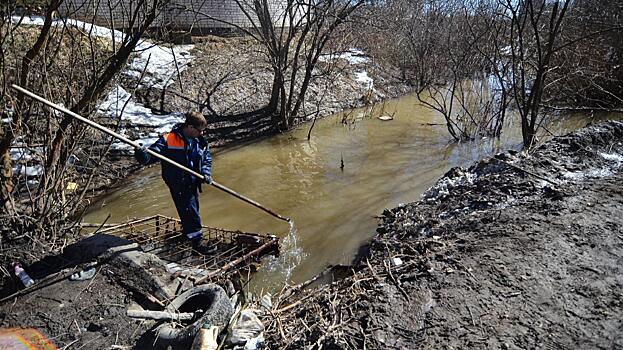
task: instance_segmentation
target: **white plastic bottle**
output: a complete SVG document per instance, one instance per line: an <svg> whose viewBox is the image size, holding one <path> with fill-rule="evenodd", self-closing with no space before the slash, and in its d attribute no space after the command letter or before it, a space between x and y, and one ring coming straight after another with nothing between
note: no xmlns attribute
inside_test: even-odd
<svg viewBox="0 0 623 350"><path fill-rule="evenodd" d="M13 265L15 275L19 278L23 285L27 288L35 284L34 280L29 276L21 266L20 263L15 262Z"/></svg>
<svg viewBox="0 0 623 350"><path fill-rule="evenodd" d="M195 337L192 345L190 350L217 350L218 346L217 338L219 333L217 326L211 326L206 322L198 332Z"/></svg>

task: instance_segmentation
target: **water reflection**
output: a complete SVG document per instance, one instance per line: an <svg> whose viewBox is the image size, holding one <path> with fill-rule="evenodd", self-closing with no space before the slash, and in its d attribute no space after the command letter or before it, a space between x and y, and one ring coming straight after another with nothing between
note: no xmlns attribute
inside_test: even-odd
<svg viewBox="0 0 623 350"><path fill-rule="evenodd" d="M440 116L418 105L415 97L409 96L385 103L383 113L393 115L395 120L384 122L370 116L370 110L356 110L347 117L336 115L317 122L308 141L307 136L310 125L304 125L293 131L243 147L217 152L214 157L214 178L223 184L294 220L297 230L297 250L290 252L300 258L273 262L260 271L256 279L257 288L269 288L280 285L291 273L292 283L298 283L315 275L328 265L349 263L358 248L374 234L377 224L376 218L384 209L415 200L444 173L454 166L468 166L478 159L509 148L520 149L521 137L518 132L505 132L500 139L485 139L464 143L452 143ZM103 199L84 219L88 222L101 222L110 213L110 222L119 222L131 217L159 214L177 217L166 186L159 177L159 167L155 166L128 181L124 188ZM272 233L284 238L289 230L288 224L221 192L208 187L201 196L201 214L206 225L253 232ZM561 134L585 125L587 116L577 114L548 124L548 130L554 134ZM288 267L293 261L298 264L291 272Z"/></svg>

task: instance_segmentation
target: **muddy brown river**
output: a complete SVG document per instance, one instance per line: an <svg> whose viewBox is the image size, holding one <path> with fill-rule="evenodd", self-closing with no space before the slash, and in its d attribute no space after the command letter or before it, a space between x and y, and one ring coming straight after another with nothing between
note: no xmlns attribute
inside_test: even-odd
<svg viewBox="0 0 623 350"><path fill-rule="evenodd" d="M455 166L468 166L478 159L509 148L520 149L520 134L506 132L500 140L483 139L475 142L453 143L443 124L443 117L420 106L413 95L385 102L383 115L393 115L393 120L383 121L376 118L381 108L377 107L371 117L368 109L357 109L348 113L331 116L317 122L308 141L307 136L311 124L304 125L292 131L240 147L214 152L213 173L215 180L293 220L295 224L295 232L289 232L288 224L273 217L256 208L213 188L205 188L201 197L201 212L204 225L261 233L272 233L282 238L282 253L279 258L267 259L254 280L255 287L272 290L284 282L298 283L312 277L331 264L349 264L360 246L372 237L378 224L376 218L384 209L414 201L445 172ZM100 223L110 214L109 222L121 222L130 218L159 214L177 217L169 192L161 179L159 166L154 166L128 181L123 188L103 198L91 208L83 221L93 223ZM558 135L581 127L594 118L580 114L561 118L547 126L549 132Z"/></svg>

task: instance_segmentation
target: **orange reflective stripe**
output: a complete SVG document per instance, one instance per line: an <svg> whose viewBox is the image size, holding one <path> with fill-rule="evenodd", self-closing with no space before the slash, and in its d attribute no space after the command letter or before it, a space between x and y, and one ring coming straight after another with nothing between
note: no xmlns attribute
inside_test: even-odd
<svg viewBox="0 0 623 350"><path fill-rule="evenodd" d="M170 148L179 149L183 149L184 147L184 140L180 137L174 133L169 133L165 135L165 139L168 147Z"/></svg>

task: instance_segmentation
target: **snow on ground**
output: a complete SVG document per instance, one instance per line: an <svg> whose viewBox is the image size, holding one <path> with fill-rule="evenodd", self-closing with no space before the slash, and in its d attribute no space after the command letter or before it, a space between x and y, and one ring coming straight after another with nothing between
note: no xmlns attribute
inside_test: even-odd
<svg viewBox="0 0 623 350"><path fill-rule="evenodd" d="M32 159L33 157L31 154L31 150L25 147L14 147L10 149L10 156L12 161L28 161Z"/></svg>
<svg viewBox="0 0 623 350"><path fill-rule="evenodd" d="M141 52L129 65L129 69L124 73L132 77L138 78L147 65L146 73L150 73L142 79L141 85L159 89L165 88L171 84L177 76L177 72L183 71L192 59L190 51L195 45L186 45L174 46L170 48L147 43L143 40L136 49Z"/></svg>
<svg viewBox="0 0 623 350"><path fill-rule="evenodd" d="M356 78L355 80L362 83L365 87L369 90L373 88L373 79L368 75L367 71L359 71L355 73Z"/></svg>
<svg viewBox="0 0 623 350"><path fill-rule="evenodd" d="M623 164L623 155L615 153L599 153L600 156L611 164L607 164L601 168L590 168L584 171L564 172L562 174L565 178L574 181L582 181L588 178L601 178L608 177L614 175L614 171L620 168Z"/></svg>
<svg viewBox="0 0 623 350"><path fill-rule="evenodd" d="M334 53L324 54L319 57L319 61L324 62L333 62L338 59L342 59L346 60L349 64L353 65L362 64L369 62L369 58L362 50L356 49L350 49L346 51ZM355 72L355 80L360 82L369 89L373 89L373 80L368 74L366 70Z"/></svg>
<svg viewBox="0 0 623 350"><path fill-rule="evenodd" d="M131 76L138 77L144 69L146 73L142 83L147 86L152 86L156 88L164 88L173 82L178 70L182 72L193 58L189 51L195 46L191 45L182 45L169 47L157 45L146 40L140 40L137 45L135 51L137 56L129 65L129 69L125 73ZM120 31L115 30L72 19L62 18L53 21L51 25L58 26L68 26L76 28L87 34L97 37L107 38L116 43L121 43L125 39L126 34ZM39 16L12 16L11 19L14 24L20 23L24 25L43 25L44 21L43 17Z"/></svg>
<svg viewBox="0 0 623 350"><path fill-rule="evenodd" d="M367 63L369 60L368 56L361 50L357 49L350 49L346 51L334 53L324 54L319 57L319 61L324 62L332 62L338 59L343 59L349 62L349 64L360 64Z"/></svg>
<svg viewBox="0 0 623 350"><path fill-rule="evenodd" d="M111 146L111 150L120 153L129 154L133 154L133 147L125 143L119 142L114 142ZM143 146L149 146L158 140L158 137L145 137L143 138L139 138L134 141ZM165 130L168 132L170 129Z"/></svg>
<svg viewBox="0 0 623 350"><path fill-rule="evenodd" d="M600 153L600 156L605 159L616 163L616 167L620 167L623 162L623 156L619 154L613 153Z"/></svg>
<svg viewBox="0 0 623 350"><path fill-rule="evenodd" d="M39 176L44 173L43 172L44 169L42 165L29 166L21 165L23 164L19 164L15 167L13 167L13 173L16 174L29 177Z"/></svg>
<svg viewBox="0 0 623 350"><path fill-rule="evenodd" d="M153 113L151 109L147 108L140 104L133 101L132 95L119 85L115 85L106 98L98 107L98 111L113 118L118 118L121 114L121 120L126 121L135 126L150 126L158 129L165 128L168 130L176 123L183 122L184 118L183 113L175 113L164 115L157 115Z"/></svg>

